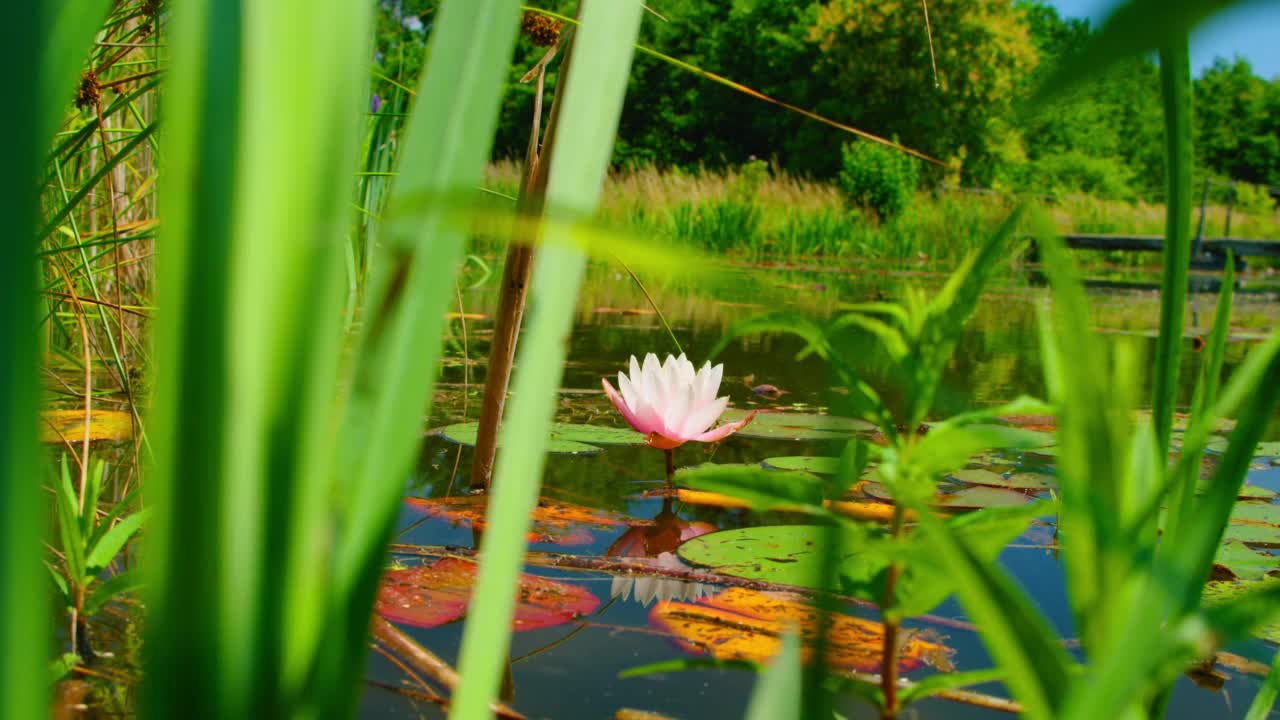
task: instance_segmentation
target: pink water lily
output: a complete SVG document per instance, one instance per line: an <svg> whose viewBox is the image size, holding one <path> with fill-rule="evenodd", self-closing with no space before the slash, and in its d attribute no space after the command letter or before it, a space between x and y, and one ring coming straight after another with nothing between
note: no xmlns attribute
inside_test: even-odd
<svg viewBox="0 0 1280 720"><path fill-rule="evenodd" d="M754 411L739 421L710 429L727 407L729 397L716 397L723 376L723 364L712 367L709 361L697 372L683 353L678 358L670 354L661 365L656 354L648 353L642 366L633 355L630 360L630 375L618 372L619 393L606 379L602 379L603 388L615 406L633 428L644 434L649 445L659 449L670 450L689 441L716 442L739 430L754 418Z"/></svg>

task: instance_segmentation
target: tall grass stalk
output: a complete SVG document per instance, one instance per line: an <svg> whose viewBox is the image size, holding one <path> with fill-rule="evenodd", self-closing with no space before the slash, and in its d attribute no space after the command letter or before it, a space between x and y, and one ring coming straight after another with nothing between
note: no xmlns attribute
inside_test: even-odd
<svg viewBox="0 0 1280 720"><path fill-rule="evenodd" d="M1176 401L1183 335L1191 245L1191 218L1193 206L1191 175L1193 162L1192 143L1192 107L1189 45L1187 36L1169 39L1159 52L1164 109L1166 144L1167 217L1163 257L1164 270L1161 293L1161 322L1156 351L1152 405L1158 452L1163 456L1168 452L1174 406Z"/></svg>
<svg viewBox="0 0 1280 720"><path fill-rule="evenodd" d="M6 680L0 699L0 717L38 717L45 714L46 694L44 683L33 679L32 669L46 655L48 627L46 597L35 589L43 586L40 559L44 511L39 487L41 461L36 444L36 421L39 398L37 371L41 347L34 329L38 318L36 250L37 199L41 166L83 58L105 12L106 4L100 0L67 0L55 3L10 3L0 10L0 20L12 35L0 51L9 75L6 79L18 111L6 114L3 127L12 147L0 179L0 221L9 236L0 242L0 335L7 343L0 357L0 486L6 490L0 509L0 677Z"/></svg>
<svg viewBox="0 0 1280 720"><path fill-rule="evenodd" d="M329 483L334 387L341 342L342 247L366 85L367 33L373 8L342 1L240 4L198 0L175 9L166 152L165 240L157 271L162 313L156 334L157 378L153 416L157 450L150 489L160 511L146 547L151 577L142 709L150 717L316 716L343 709L318 700L337 685L351 695L353 678L317 671L317 656L335 651L319 637L326 606L350 601L327 591L333 495Z"/></svg>
<svg viewBox="0 0 1280 720"><path fill-rule="evenodd" d="M484 554L463 639L459 664L461 681L450 718L466 720L489 717L489 704L497 692L509 649L511 624L532 509L537 503L549 434L566 353L563 339L570 333L586 256L574 243L571 229L557 223L546 230L546 245L539 249L532 278L533 308L526 337L520 348L515 393L499 436L501 448L489 504ZM547 212L552 218L589 217L598 204L613 145L632 58L632 41L638 33L643 6L638 0L615 2L591 0L584 3L556 133L575 142L557 145L552 156L546 195Z"/></svg>

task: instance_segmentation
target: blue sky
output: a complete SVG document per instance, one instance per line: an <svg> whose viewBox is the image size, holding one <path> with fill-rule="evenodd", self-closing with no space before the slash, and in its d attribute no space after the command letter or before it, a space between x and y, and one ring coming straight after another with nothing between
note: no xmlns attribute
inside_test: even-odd
<svg viewBox="0 0 1280 720"><path fill-rule="evenodd" d="M1205 67L1211 65L1216 55L1229 59L1238 54L1250 62L1256 74L1268 79L1280 77L1280 3L1273 0L1254 0L1220 14L1200 27L1193 36L1191 45L1193 73L1198 76ZM1116 4L1114 0L1047 0L1064 16L1087 17L1097 23L1105 18L1109 9Z"/></svg>

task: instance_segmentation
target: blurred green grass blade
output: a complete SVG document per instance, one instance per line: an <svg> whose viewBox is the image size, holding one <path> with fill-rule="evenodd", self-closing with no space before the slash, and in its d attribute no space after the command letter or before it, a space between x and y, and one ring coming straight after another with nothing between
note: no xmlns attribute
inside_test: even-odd
<svg viewBox="0 0 1280 720"><path fill-rule="evenodd" d="M1270 715L1280 690L1280 652L1277 652L1273 659L1271 669L1249 708L1244 720L1265 720Z"/></svg>
<svg viewBox="0 0 1280 720"><path fill-rule="evenodd" d="M1232 309L1235 278L1233 253L1229 251L1221 289L1214 316L1212 330L1203 353L1204 358L1199 378L1194 391L1192 406L1192 417L1199 425L1203 415L1213 411L1218 394ZM1194 443L1183 448L1183 453L1188 456L1185 462L1178 462L1173 471L1175 494L1170 500L1170 522L1166 530L1166 538L1177 538L1193 512L1196 504L1196 491L1204 448L1202 444Z"/></svg>
<svg viewBox="0 0 1280 720"><path fill-rule="evenodd" d="M1098 76L1120 60L1159 49L1166 44L1186 37L1190 31L1207 18L1222 10L1250 0L1130 0L1115 8L1085 46L1061 64L1060 68L1044 83L1033 100L1033 105L1051 101L1079 83Z"/></svg>
<svg viewBox="0 0 1280 720"><path fill-rule="evenodd" d="M460 652L459 671L462 678L449 718L467 720L489 717L489 703L496 693L507 658L518 578L527 542L530 514L539 494L548 438L566 354L565 339L570 333L586 256L580 250L553 242L540 249L532 276L530 321L519 350L513 395L498 439L501 448L489 503L484 553ZM643 7L639 1L607 2L593 0L582 5L581 27L575 37L564 86L564 104L557 122L557 136L573 138L575 142L558 144L552 156L546 196L548 215L588 216L597 206L613 147ZM547 236L553 241L563 228L550 227Z"/></svg>
<svg viewBox="0 0 1280 720"><path fill-rule="evenodd" d="M365 661L368 624L383 560L382 552L398 511L405 481L422 440L422 419L430 404L430 389L438 373L446 307L453 301L453 277L462 258L467 232L451 224L447 205L419 205L417 198L441 196L479 185L489 156L501 97L520 18L519 4L513 0L450 0L441 6L435 19L426 66L408 124L397 175L371 259L360 333L355 342L350 393L336 446L336 460L328 471L336 482L343 543L335 548L333 602L329 610L326 629L337 648L328 650L316 682L344 685L339 696L347 699ZM349 708L328 707L330 716L349 714Z"/></svg>
<svg viewBox="0 0 1280 720"><path fill-rule="evenodd" d="M983 562L972 553L963 541L925 507L918 507L917 511L928 541L945 564L953 569L958 596L971 620L979 627L984 643L1001 668L1006 672L1005 682L1024 707L1028 718L1054 718L1067 697L1073 664L1056 635L1024 591L1015 585L998 566Z"/></svg>
<svg viewBox="0 0 1280 720"><path fill-rule="evenodd" d="M1090 305L1075 265L1058 236L1039 227L1037 238L1053 290L1053 309L1043 318L1050 321L1041 347L1046 356L1047 385L1055 392L1052 401L1059 409L1057 475L1062 489L1059 528L1072 538L1071 552L1064 554L1073 616L1087 645L1105 638L1101 609L1108 601L1105 591L1109 569L1124 566L1120 556L1129 549L1122 536L1119 512L1121 489L1130 461L1128 408L1122 396L1100 379L1113 377L1106 347L1091 330Z"/></svg>
<svg viewBox="0 0 1280 720"><path fill-rule="evenodd" d="M347 542L337 558L337 582L348 589L369 581L381 559L371 548L381 545L396 510L405 474L412 465L413 451L421 441L421 418L429 403L429 389L436 377L445 310L453 296L452 276L461 259L466 233L450 220L447 206L421 203L419 198L440 196L479 184L492 142L500 96L520 17L518 3L511 0L453 1L442 4L434 24L428 61L416 98L430 98L430 103L416 105L408 124L398 175L383 218L379 247L371 262L363 323L354 361L351 398L346 409L338 465L346 501Z"/></svg>
<svg viewBox="0 0 1280 720"><path fill-rule="evenodd" d="M1187 579L1180 605L1181 612L1187 612L1198 605L1204 583L1208 578L1222 536L1253 457L1254 450L1280 403L1280 357L1280 330L1276 330L1262 345L1255 348L1237 370L1223 397L1227 403L1239 402L1241 407L1236 428L1232 433L1227 450L1216 470L1208 488L1192 515L1184 538L1178 538L1177 552L1170 552L1170 559Z"/></svg>
<svg viewBox="0 0 1280 720"><path fill-rule="evenodd" d="M1163 263L1160 334L1157 340L1153 386L1153 421L1159 453L1164 456L1168 451L1174 409L1177 399L1178 381L1184 332L1186 298L1191 250L1191 219L1193 203L1191 177L1194 160L1192 150L1192 94L1188 37L1184 34L1168 39L1160 50L1160 70L1164 108L1166 148L1166 231L1163 248Z"/></svg>
<svg viewBox="0 0 1280 720"><path fill-rule="evenodd" d="M803 672L800 649L801 645L798 633L794 631L787 631L783 634L780 652L759 676L752 692L746 715L746 720L801 720L803 692Z"/></svg>
<svg viewBox="0 0 1280 720"><path fill-rule="evenodd" d="M0 123L10 147L0 177L0 223L7 236L0 241L0 339L5 348L0 357L0 485L5 488L4 502L0 504L0 633L0 677L5 679L0 698L0 717L26 718L46 716L46 688L42 682L31 682L31 667L47 654L49 640L46 597L32 588L43 587L40 538L47 512L38 479L45 476L37 443L39 335L33 331L38 314L35 228L41 167L63 108L62 91L70 92L75 70L86 55L94 27L83 33L55 20L66 12L85 11L90 17L84 21L98 23L102 16L92 17L94 4L35 2L3 3L0 20L7 34L0 53L6 73L7 99L13 109Z"/></svg>
<svg viewBox="0 0 1280 720"><path fill-rule="evenodd" d="M307 687L326 606L341 600L326 592L326 544L332 536L328 461L341 327L340 254L364 100L370 7L333 0L241 4L196 0L175 10L169 29L174 55L166 92L175 105L167 112L163 247L157 270L160 298L156 329L157 379L153 416L157 459L149 477L159 513L148 537L149 609L143 713L153 717L172 717L195 709L209 717L281 716L314 712L316 693ZM326 692L355 694L351 683Z"/></svg>

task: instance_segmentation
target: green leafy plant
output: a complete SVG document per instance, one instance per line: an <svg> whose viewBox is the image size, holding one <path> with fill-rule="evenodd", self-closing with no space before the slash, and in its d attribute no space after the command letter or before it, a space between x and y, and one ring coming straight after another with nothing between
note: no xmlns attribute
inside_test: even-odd
<svg viewBox="0 0 1280 720"><path fill-rule="evenodd" d="M138 590L142 584L141 572L136 569L120 566L117 562L129 541L141 530L149 514L147 509L128 512L140 493L139 487L117 502L105 513L100 513L99 506L106 466L101 460L95 461L92 469L86 476L87 484L78 491L73 484L65 454L52 486L57 511L59 548L63 561L60 567L47 566L68 614L70 644L73 652L83 657L93 655L86 633L86 619L98 613L105 604L121 594Z"/></svg>
<svg viewBox="0 0 1280 720"><path fill-rule="evenodd" d="M890 219L901 213L909 204L920 181L920 174L918 161L902 153L882 145L861 140L844 144L841 151L842 165L838 182L851 203L874 210L883 219Z"/></svg>

